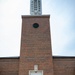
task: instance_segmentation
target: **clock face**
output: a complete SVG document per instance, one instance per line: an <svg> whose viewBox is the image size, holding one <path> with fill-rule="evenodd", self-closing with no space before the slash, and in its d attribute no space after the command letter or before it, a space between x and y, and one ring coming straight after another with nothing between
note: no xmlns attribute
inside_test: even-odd
<svg viewBox="0 0 75 75"><path fill-rule="evenodd" d="M34 23L33 26L34 28L38 28L39 26L39 24L38 23Z"/></svg>

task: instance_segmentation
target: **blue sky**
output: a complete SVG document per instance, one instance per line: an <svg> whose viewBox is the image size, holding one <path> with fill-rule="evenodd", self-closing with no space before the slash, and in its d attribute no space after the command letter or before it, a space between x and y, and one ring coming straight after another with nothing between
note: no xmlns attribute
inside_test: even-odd
<svg viewBox="0 0 75 75"><path fill-rule="evenodd" d="M50 18L51 33L52 41L52 54L56 56L75 56L75 0L42 0L42 14L44 15L48 15L49 13L51 17ZM19 56L20 54L20 46L21 30L21 24L22 22L21 15L29 15L30 13L30 0L0 0L0 55L1 57L12 56Z"/></svg>

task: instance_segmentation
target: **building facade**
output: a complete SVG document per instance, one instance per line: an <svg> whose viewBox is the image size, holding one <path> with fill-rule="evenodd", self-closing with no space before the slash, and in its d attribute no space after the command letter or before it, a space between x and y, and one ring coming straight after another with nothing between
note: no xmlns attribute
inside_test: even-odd
<svg viewBox="0 0 75 75"><path fill-rule="evenodd" d="M40 5L38 6L38 1L40 0L31 0L31 2L33 1L32 5L31 12L34 8L33 14L31 13L31 15L23 15L22 18L22 27L21 42L20 57L6 58L0 58L0 75L75 75L75 58L73 57L56 57L52 56L52 49L51 42L50 21L50 15L45 15L39 14L41 10L39 12L35 12L38 11L38 8L40 6L41 8L41 5ZM35 3L35 6L32 6L34 5ZM37 8L36 10L35 9L36 8ZM40 1L41 3L41 0Z"/></svg>

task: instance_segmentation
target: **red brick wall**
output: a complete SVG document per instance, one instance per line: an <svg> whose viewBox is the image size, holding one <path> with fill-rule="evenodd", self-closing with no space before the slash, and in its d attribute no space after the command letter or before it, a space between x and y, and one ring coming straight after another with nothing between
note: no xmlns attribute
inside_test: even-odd
<svg viewBox="0 0 75 75"><path fill-rule="evenodd" d="M19 59L17 58L0 58L0 75L18 75L19 63Z"/></svg>
<svg viewBox="0 0 75 75"><path fill-rule="evenodd" d="M20 62L19 71L19 75L29 75L29 70L33 70L34 69L34 65L38 65L39 66L39 70L43 70L44 74L45 75L53 75L53 68L52 57L51 42L50 30L49 21L49 17L51 16L47 15L42 16L44 15L40 16L22 16L22 34L21 38L22 36L21 41L21 49ZM40 24L39 25L39 27L37 28L33 28L33 24L36 23Z"/></svg>
<svg viewBox="0 0 75 75"><path fill-rule="evenodd" d="M53 57L53 65L54 75L75 75L75 57ZM19 70L18 72L19 66L19 58L0 58L0 75L19 75ZM32 59L30 60L28 59L30 62L33 61ZM43 62L46 60L42 59L42 63Z"/></svg>
<svg viewBox="0 0 75 75"><path fill-rule="evenodd" d="M54 71L54 75L75 75L75 57L54 57L53 60Z"/></svg>

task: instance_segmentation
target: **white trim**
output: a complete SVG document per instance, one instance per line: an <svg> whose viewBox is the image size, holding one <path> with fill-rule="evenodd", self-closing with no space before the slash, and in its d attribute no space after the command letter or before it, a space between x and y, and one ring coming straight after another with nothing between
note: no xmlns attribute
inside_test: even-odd
<svg viewBox="0 0 75 75"><path fill-rule="evenodd" d="M34 65L34 71L38 71L38 65Z"/></svg>
<svg viewBox="0 0 75 75"><path fill-rule="evenodd" d="M37 71L31 70L29 70L29 75L31 75L31 73L35 73ZM43 75L43 70L38 70L37 73L40 72L41 72L41 75Z"/></svg>

